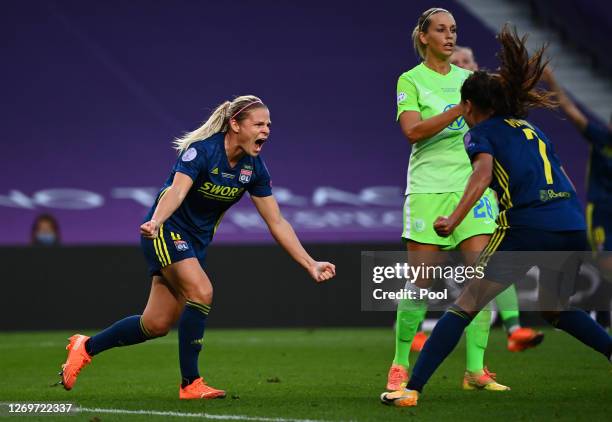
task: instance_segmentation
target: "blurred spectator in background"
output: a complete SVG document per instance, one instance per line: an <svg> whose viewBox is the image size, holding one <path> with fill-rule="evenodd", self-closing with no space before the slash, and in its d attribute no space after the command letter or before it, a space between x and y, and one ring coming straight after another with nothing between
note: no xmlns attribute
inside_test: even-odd
<svg viewBox="0 0 612 422"><path fill-rule="evenodd" d="M590 119L584 114L564 91L558 83L551 69L547 66L542 78L556 96L561 109L589 143L590 147L587 181L587 205L586 209L587 231L590 245L593 251L598 253L597 262L601 275L608 283L612 283L612 232L612 120L607 126ZM597 312L597 319L599 323L610 329L610 309L606 310ZM611 295L611 289L609 284L604 283L598 294L607 296L608 302Z"/></svg>
<svg viewBox="0 0 612 422"><path fill-rule="evenodd" d="M49 214L40 214L34 221L31 231L31 237L30 242L32 246L59 246L61 238L60 235L59 225L55 217Z"/></svg>
<svg viewBox="0 0 612 422"><path fill-rule="evenodd" d="M480 69L475 59L472 49L468 47L456 46L453 53L451 57L451 63L457 66L474 72Z"/></svg>

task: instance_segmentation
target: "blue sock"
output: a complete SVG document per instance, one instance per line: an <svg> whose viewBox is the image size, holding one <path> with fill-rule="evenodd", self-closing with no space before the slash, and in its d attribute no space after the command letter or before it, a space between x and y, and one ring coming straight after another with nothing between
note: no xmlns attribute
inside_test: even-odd
<svg viewBox="0 0 612 422"><path fill-rule="evenodd" d="M179 343L179 357L182 380L182 386L184 387L190 384L195 380L200 377L198 367L198 357L201 350L202 350L203 338L207 317L211 306L187 300L186 304L180 319L178 331Z"/></svg>
<svg viewBox="0 0 612 422"><path fill-rule="evenodd" d="M99 333L93 336L87 341L85 345L87 353L93 356L110 348L135 344L141 343L153 337L148 333L142 324L141 315L134 315L116 322L111 326Z"/></svg>
<svg viewBox="0 0 612 422"><path fill-rule="evenodd" d="M612 339L608 333L584 311L579 309L571 309L566 311L561 312L558 319L554 325L557 328L561 329L579 340L586 345L601 353L609 359L612 347Z"/></svg>
<svg viewBox="0 0 612 422"><path fill-rule="evenodd" d="M412 372L407 388L421 392L423 388L437 368L456 346L460 339L465 329L470 323L473 318L455 306L447 311L437 323L430 336L427 340L420 354Z"/></svg>

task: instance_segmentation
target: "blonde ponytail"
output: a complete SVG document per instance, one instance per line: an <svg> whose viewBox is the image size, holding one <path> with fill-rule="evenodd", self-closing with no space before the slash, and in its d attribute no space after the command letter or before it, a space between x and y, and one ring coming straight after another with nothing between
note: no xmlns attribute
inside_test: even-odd
<svg viewBox="0 0 612 422"><path fill-rule="evenodd" d="M420 25L416 25L412 33L413 46L419 57L423 60L425 60L426 46L426 45L422 43L419 37L420 27Z"/></svg>
<svg viewBox="0 0 612 422"><path fill-rule="evenodd" d="M249 110L256 108L266 107L262 101L257 97L252 95L238 96L232 101L226 101L217 107L203 125L190 132L185 133L182 137L173 140L174 148L181 152L189 148L192 143L206 139L219 132L227 133L229 120L234 119L239 122L245 118Z"/></svg>
<svg viewBox="0 0 612 422"><path fill-rule="evenodd" d="M205 139L219 132L225 132L228 119L228 111L231 105L231 101L226 101L218 106L202 126L190 132L185 133L181 138L178 138L173 141L174 147L180 152L186 150L193 142Z"/></svg>

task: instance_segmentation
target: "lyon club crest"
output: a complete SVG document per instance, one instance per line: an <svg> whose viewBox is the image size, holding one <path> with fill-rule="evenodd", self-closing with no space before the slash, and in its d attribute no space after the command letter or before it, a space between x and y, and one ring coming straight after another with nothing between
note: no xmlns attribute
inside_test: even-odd
<svg viewBox="0 0 612 422"><path fill-rule="evenodd" d="M252 170L247 170L249 169L242 168L240 171L239 180L241 183L245 183L245 184L249 182L251 178L252 174Z"/></svg>
<svg viewBox="0 0 612 422"><path fill-rule="evenodd" d="M189 249L189 247L188 243L182 240L174 240L174 244L177 251L181 252L185 251Z"/></svg>

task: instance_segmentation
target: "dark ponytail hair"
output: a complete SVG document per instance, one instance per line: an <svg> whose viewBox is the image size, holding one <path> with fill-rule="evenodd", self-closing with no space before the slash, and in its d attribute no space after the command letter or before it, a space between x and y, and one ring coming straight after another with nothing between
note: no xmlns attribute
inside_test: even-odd
<svg viewBox="0 0 612 422"><path fill-rule="evenodd" d="M462 101L470 100L477 108L484 111L491 110L494 115L507 115L520 118L526 117L529 109L536 107L552 108L556 106L556 102L552 98L553 94L536 87L549 60L542 59L547 46L542 46L530 57L525 46L527 34L520 39L515 28L511 29L507 23L497 36L502 48L498 54L500 61L500 67L497 74L492 74L485 71L474 72L464 83L461 90Z"/></svg>

